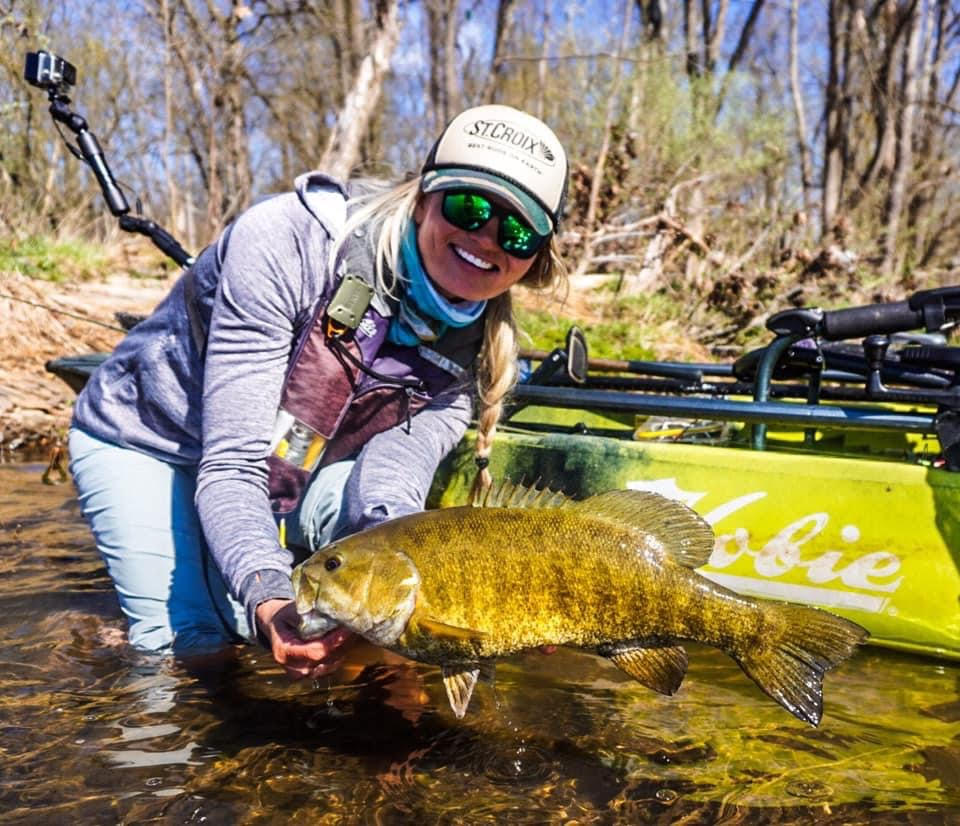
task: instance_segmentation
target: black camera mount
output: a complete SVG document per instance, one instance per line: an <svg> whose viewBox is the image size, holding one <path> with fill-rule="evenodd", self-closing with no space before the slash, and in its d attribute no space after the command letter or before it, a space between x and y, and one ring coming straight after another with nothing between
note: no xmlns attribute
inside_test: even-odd
<svg viewBox="0 0 960 826"><path fill-rule="evenodd" d="M139 215L129 215L130 208L108 165L96 136L89 129L86 120L70 108L70 99L66 93L76 82L76 68L63 58L41 50L26 54L24 77L30 84L47 91L50 104L49 111L55 122L63 125L76 136L77 146L67 144L72 153L89 166L93 170L110 211L118 219L121 230L146 235L164 253L181 266L188 266L194 258L166 231L154 222Z"/></svg>

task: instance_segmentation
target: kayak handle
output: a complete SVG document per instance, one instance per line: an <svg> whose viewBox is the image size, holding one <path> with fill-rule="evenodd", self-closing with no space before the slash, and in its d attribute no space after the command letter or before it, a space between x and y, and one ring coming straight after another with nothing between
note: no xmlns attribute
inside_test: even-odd
<svg viewBox="0 0 960 826"><path fill-rule="evenodd" d="M907 300L897 302L876 304L824 312L821 327L822 337L830 342L873 335L908 331L924 326L924 311L912 308Z"/></svg>
<svg viewBox="0 0 960 826"><path fill-rule="evenodd" d="M779 337L796 336L800 338L816 336L828 341L838 341L908 331L925 328L927 332L939 331L955 325L960 319L960 287L947 287L918 291L903 301L873 304L836 310L825 311L818 308L799 308L786 310L772 315L767 322L766 327Z"/></svg>

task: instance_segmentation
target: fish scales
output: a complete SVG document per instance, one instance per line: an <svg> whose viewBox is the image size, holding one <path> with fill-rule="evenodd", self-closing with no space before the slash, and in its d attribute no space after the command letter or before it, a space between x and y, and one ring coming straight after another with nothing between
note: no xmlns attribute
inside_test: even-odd
<svg viewBox="0 0 960 826"><path fill-rule="evenodd" d="M439 573L423 585L424 602L467 627L485 631L500 641L500 649L489 641L482 652L488 657L547 642L585 646L630 637L696 637L707 643L726 644L737 634L753 640L763 624L762 613L732 593L665 557L655 537L645 531L611 523L608 519L567 510L522 510L501 515L495 511L464 508L461 513L437 512L417 523L422 529L409 553L420 569L436 569ZM457 522L462 547L496 548L496 554L483 554L466 569L451 550L431 541L431 527L448 520Z"/></svg>
<svg viewBox="0 0 960 826"><path fill-rule="evenodd" d="M563 510L520 510L513 512L465 508L456 512L434 511L413 522L417 528L407 552L419 569L436 572L421 586L424 603L459 627L476 629L487 634L479 653L483 656L496 656L543 643L590 645L645 631L638 622L638 605L649 603L649 618L656 624L657 578L673 580L659 568L638 566L635 546L647 538L638 531L611 532L602 520ZM458 525L456 543L466 554L432 540L436 525L452 522Z"/></svg>
<svg viewBox="0 0 960 826"><path fill-rule="evenodd" d="M686 654L677 643L688 638L719 647L733 657L762 690L798 717L816 725L822 712L821 684L824 672L849 656L866 635L859 626L824 612L802 606L757 601L717 585L693 570L706 562L714 544L712 529L688 507L648 492L614 491L577 502L516 486L505 486L482 507L455 508L408 515L330 544L297 568L293 577L303 636L319 635L335 624L343 624L372 641L416 659L441 665L450 702L459 717L465 712L482 663L539 644L567 644L595 650L644 684L667 695L677 691L686 669Z"/></svg>

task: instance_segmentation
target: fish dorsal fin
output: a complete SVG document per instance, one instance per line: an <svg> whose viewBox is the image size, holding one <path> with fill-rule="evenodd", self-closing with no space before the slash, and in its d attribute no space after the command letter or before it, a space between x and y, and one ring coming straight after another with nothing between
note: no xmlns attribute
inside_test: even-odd
<svg viewBox="0 0 960 826"><path fill-rule="evenodd" d="M706 564L714 548L714 531L697 513L685 505L652 492L631 490L615 490L591 496L572 505L596 517L604 518L629 527L642 529L656 536L668 554L678 562L693 569Z"/></svg>
<svg viewBox="0 0 960 826"><path fill-rule="evenodd" d="M573 500L561 492L550 488L549 486L537 487L537 482L529 486L504 479L499 485L494 485L482 491L472 503L473 507L498 508L557 508L573 503Z"/></svg>
<svg viewBox="0 0 960 826"><path fill-rule="evenodd" d="M646 647L639 643L629 642L623 642L600 647L597 653L609 659L622 670L642 684L662 694L673 695L679 687L686 673L688 660L685 650L680 646L666 646Z"/></svg>
<svg viewBox="0 0 960 826"><path fill-rule="evenodd" d="M442 665L442 672L443 681L452 710L457 718L462 718L465 714L480 673L480 663L457 663Z"/></svg>

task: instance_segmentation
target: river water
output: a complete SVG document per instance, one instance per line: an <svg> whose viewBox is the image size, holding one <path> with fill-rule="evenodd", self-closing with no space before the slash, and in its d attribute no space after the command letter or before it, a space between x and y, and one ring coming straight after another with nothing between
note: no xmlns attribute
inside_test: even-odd
<svg viewBox="0 0 960 826"><path fill-rule="evenodd" d="M675 698L648 691L597 657L562 649L552 656L532 652L499 664L495 683L479 685L466 717L458 722L447 707L437 669L389 658L371 647L358 647L335 680L289 682L264 652L249 647L218 669L195 674L170 661L137 653L124 644L120 612L68 485L43 485L38 465L4 465L0 467L0 818L3 824L172 824L785 823L960 823L960 665L866 648L826 678L824 720L817 730L796 720L759 692L729 659L714 650L690 645L690 672Z"/></svg>

